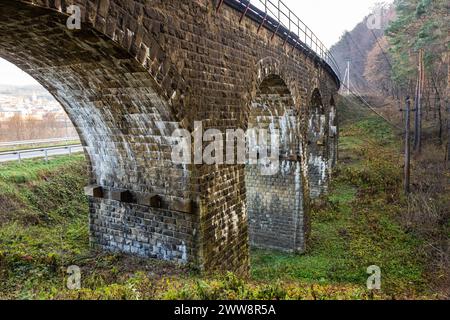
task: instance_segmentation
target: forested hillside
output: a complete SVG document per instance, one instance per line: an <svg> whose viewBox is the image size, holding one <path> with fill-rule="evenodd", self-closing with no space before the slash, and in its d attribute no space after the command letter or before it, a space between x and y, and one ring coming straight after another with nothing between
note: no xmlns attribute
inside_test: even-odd
<svg viewBox="0 0 450 320"><path fill-rule="evenodd" d="M448 65L449 49L450 3L445 0L396 0L390 8L382 5L374 9L374 15L380 15L380 29L369 29L371 16L367 17L350 32L345 33L340 40L332 49L343 74L347 67L347 61L350 61L350 90L354 93L384 100L389 97L392 101L382 101L379 105L392 104L391 114L399 113L404 106L406 97L411 97L415 148L428 138L436 141L441 145L446 142L450 131L450 124L448 120L450 113L448 84L450 76ZM342 90L347 90L347 82L344 78ZM450 157L450 147L447 147L447 162ZM394 117L404 117L400 114Z"/></svg>
<svg viewBox="0 0 450 320"><path fill-rule="evenodd" d="M343 70L346 68L346 60L350 58L350 96L356 97L381 118L395 129L402 164L397 171L403 172L404 191L408 212L404 221L411 232L419 236L425 243L421 251L428 261L428 271L435 275L435 282L447 292L450 287L449 269L450 235L448 231L450 216L450 155L449 50L450 2L443 0L395 0L389 11L388 18L381 30L373 30L367 27L367 18L343 36L340 42L332 48ZM343 98L349 100L343 89Z"/></svg>
<svg viewBox="0 0 450 320"><path fill-rule="evenodd" d="M381 4L374 9L374 14L380 14L380 29L369 29L368 23L371 16L366 17L350 31L344 33L339 42L332 46L331 51L337 62L343 77L347 66L347 62L350 61L350 80L353 88L362 93L370 92L371 87L368 80L365 76L366 65L370 55L378 46L377 41L383 38L384 32L388 25L395 17L395 11L393 6L388 6Z"/></svg>

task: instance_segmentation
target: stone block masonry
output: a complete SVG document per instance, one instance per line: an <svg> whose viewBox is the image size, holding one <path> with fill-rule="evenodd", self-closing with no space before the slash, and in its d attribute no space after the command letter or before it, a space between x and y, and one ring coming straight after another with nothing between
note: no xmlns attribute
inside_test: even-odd
<svg viewBox="0 0 450 320"><path fill-rule="evenodd" d="M197 224L196 217L191 214L162 209L156 209L135 204L126 204L111 200L90 199L90 226L91 242L95 247L139 255L158 259L174 261L183 264L190 262L197 262L191 258L196 256L193 251L195 238L195 232Z"/></svg>
<svg viewBox="0 0 450 320"><path fill-rule="evenodd" d="M329 67L312 52L306 49L295 49L259 22L245 16L240 23L242 13L225 4L217 11L217 0L147 0L71 0L1 0L0 5L0 57L7 59L36 79L59 101L75 125L84 146L90 173L89 189L91 242L94 247L185 263L191 263L206 272L229 271L245 274L249 271L249 229L252 243L287 250L301 250L307 242L310 188L308 165L308 123L313 107L311 103L314 90L318 90L322 98L323 114L330 114L330 98L338 92L339 82ZM175 142L170 136L174 129L192 130L194 121L203 121L204 130L211 128L222 130L250 127L254 103L260 103L261 97L271 102L262 103L269 112L285 111L289 107L288 117L296 124L295 130L285 130L285 137L296 135L284 145L287 167L282 175L269 178L252 175L252 169L241 165L176 165L171 160L171 149ZM82 30L67 30L65 10L69 4L81 7ZM254 206L248 209L247 196L269 209L262 211ZM327 138L329 123L327 119L323 128ZM277 241L273 236L276 232L281 236ZM290 128L285 121L281 128Z"/></svg>
<svg viewBox="0 0 450 320"><path fill-rule="evenodd" d="M303 187L300 163L297 161L286 161L281 161L279 173L275 175L261 175L260 167L256 165L250 165L246 166L246 184L249 221L249 226L250 244L256 248L271 249L301 253L305 248L305 224L303 206Z"/></svg>

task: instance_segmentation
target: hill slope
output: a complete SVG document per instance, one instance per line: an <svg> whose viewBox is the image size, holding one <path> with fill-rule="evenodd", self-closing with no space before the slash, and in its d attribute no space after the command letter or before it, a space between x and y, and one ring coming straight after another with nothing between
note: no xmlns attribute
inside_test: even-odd
<svg viewBox="0 0 450 320"><path fill-rule="evenodd" d="M343 76L347 67L347 61L350 60L350 75L351 87L356 89L359 93L367 93L371 89L365 76L365 72L369 54L377 45L377 40L380 40L383 36L385 28L386 28L395 15L395 11L393 7L388 7L382 11L381 29L368 29L368 20L370 16L366 17L350 31L344 33L338 42L329 49L335 58Z"/></svg>

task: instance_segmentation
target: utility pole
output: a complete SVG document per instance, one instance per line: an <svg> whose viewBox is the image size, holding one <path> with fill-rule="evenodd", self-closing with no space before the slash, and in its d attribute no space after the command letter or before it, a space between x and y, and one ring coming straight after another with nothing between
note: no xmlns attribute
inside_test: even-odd
<svg viewBox="0 0 450 320"><path fill-rule="evenodd" d="M65 134L66 146L68 143L68 123L67 121L68 115L65 115L64 122L65 120Z"/></svg>
<svg viewBox="0 0 450 320"><path fill-rule="evenodd" d="M414 117L414 150L418 149L417 148L418 138L419 129L418 131L418 125L419 121L418 117L418 113L416 113ZM418 109L419 91L419 81L420 83L419 76L418 76L416 81L416 85L414 99L414 109L416 110Z"/></svg>
<svg viewBox="0 0 450 320"><path fill-rule="evenodd" d="M419 114L419 132L418 139L419 137L418 144L418 152L420 153L422 149L422 117L423 101L425 82L425 72L424 53L424 49L420 49L420 76L421 76L420 80L421 86L420 84L419 108L417 111Z"/></svg>
<svg viewBox="0 0 450 320"><path fill-rule="evenodd" d="M447 114L448 118L447 123L448 135L447 139L448 139L447 145L446 168L450 168L450 98L449 100L450 92L450 50L448 51L447 52L447 80L447 91L446 100L445 102L447 106Z"/></svg>
<svg viewBox="0 0 450 320"><path fill-rule="evenodd" d="M405 131L405 151L404 176L404 188L405 194L409 194L410 192L410 97L408 96L406 97L405 106L405 116L406 120Z"/></svg>
<svg viewBox="0 0 450 320"><path fill-rule="evenodd" d="M422 118L422 93L424 81L424 74L423 53L423 49L419 49L419 58L418 77L416 90L415 105L416 112L415 117L415 125L414 146L414 150L419 153L421 152L421 140Z"/></svg>
<svg viewBox="0 0 450 320"><path fill-rule="evenodd" d="M348 59L347 62L347 94L350 95L350 61L352 60Z"/></svg>

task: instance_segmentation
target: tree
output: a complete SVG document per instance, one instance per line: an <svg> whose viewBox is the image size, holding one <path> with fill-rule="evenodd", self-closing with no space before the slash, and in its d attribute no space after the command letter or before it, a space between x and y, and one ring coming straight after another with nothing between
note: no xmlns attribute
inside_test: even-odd
<svg viewBox="0 0 450 320"><path fill-rule="evenodd" d="M423 52L423 60L425 80L429 87L419 92L418 98L424 93L423 101L429 101L426 105L430 108L434 108L435 113L438 117L439 139L442 140L443 128L443 116L444 101L448 79L447 75L448 61L446 57L449 48L448 31L449 19L448 15L449 5L447 0L395 0L397 18L391 23L386 32L390 47L389 52L392 63L392 79L396 85L402 88L404 94L414 96L416 82L420 63L419 52ZM430 95L432 95L435 103L431 103ZM420 105L421 101L416 101L416 105ZM421 119L420 115L417 119Z"/></svg>
<svg viewBox="0 0 450 320"><path fill-rule="evenodd" d="M377 89L385 95L390 95L394 93L392 78L391 67L384 53L387 52L389 45L386 37L383 37L378 40L379 44L374 46L372 50L368 54L365 69L364 75L371 87Z"/></svg>

